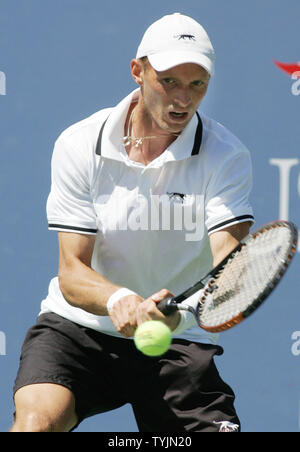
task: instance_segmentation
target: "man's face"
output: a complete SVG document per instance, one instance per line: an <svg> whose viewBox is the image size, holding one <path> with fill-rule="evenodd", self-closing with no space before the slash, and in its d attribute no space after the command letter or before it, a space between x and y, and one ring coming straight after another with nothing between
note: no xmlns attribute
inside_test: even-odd
<svg viewBox="0 0 300 452"><path fill-rule="evenodd" d="M206 70L197 64L189 63L183 64L162 72L155 71L148 61L141 63L142 67L139 78L145 110L148 116L152 121L154 128L158 128L171 133L180 133L186 126L199 106L207 91L210 77Z"/></svg>

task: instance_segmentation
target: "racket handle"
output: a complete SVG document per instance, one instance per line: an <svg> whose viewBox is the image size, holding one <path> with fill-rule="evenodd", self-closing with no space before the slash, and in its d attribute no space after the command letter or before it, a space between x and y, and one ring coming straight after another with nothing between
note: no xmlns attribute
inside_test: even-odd
<svg viewBox="0 0 300 452"><path fill-rule="evenodd" d="M157 308L165 315L170 315L176 311L178 309L176 304L172 301L174 299L171 297L164 300L157 304Z"/></svg>

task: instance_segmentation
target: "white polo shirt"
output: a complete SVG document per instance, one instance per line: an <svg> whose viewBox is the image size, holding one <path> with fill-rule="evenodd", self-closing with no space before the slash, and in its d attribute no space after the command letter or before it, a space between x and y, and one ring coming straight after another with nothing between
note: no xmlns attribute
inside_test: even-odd
<svg viewBox="0 0 300 452"><path fill-rule="evenodd" d="M139 97L139 88L113 108L102 110L65 130L56 141L52 159L52 183L47 205L47 215L50 230L65 231L97 235L92 260L92 268L117 285L128 288L146 298L164 287L176 295L186 289L212 268L212 256L209 243L209 234L228 226L245 221L253 221L253 213L248 200L252 184L252 170L249 152L241 142L219 123L197 112L181 134L161 155L146 166L130 160L123 145L124 125L130 104ZM70 305L64 298L60 290L57 276L50 282L48 296L42 302L41 313L54 312L74 322L110 335L122 337L115 329L108 316L97 316ZM219 335L206 333L191 320L189 328L177 337L215 344Z"/></svg>

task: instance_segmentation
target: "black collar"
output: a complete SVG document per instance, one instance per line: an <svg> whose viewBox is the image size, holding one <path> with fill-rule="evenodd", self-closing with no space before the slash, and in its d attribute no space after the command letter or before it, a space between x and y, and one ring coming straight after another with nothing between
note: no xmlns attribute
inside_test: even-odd
<svg viewBox="0 0 300 452"><path fill-rule="evenodd" d="M198 124L195 135L194 145L192 150L191 152L191 156L198 155L201 147L203 131L203 124L200 116L198 112L196 112L196 113L198 120ZM108 118L107 118L102 125L102 126L100 130L97 142L96 151L96 155L101 155L102 137L104 128Z"/></svg>

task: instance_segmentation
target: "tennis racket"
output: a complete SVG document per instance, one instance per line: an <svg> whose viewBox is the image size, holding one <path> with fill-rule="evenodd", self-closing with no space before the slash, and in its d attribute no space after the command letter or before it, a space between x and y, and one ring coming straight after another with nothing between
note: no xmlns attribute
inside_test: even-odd
<svg viewBox="0 0 300 452"><path fill-rule="evenodd" d="M285 221L275 221L267 224L243 239L227 257L204 277L182 293L159 303L158 307L165 315L169 315L177 309L190 311L195 317L199 326L209 332L219 332L227 330L241 322L254 312L272 292L284 275L290 264L297 249L298 231L293 223ZM202 289L196 309L182 302L200 290Z"/></svg>

